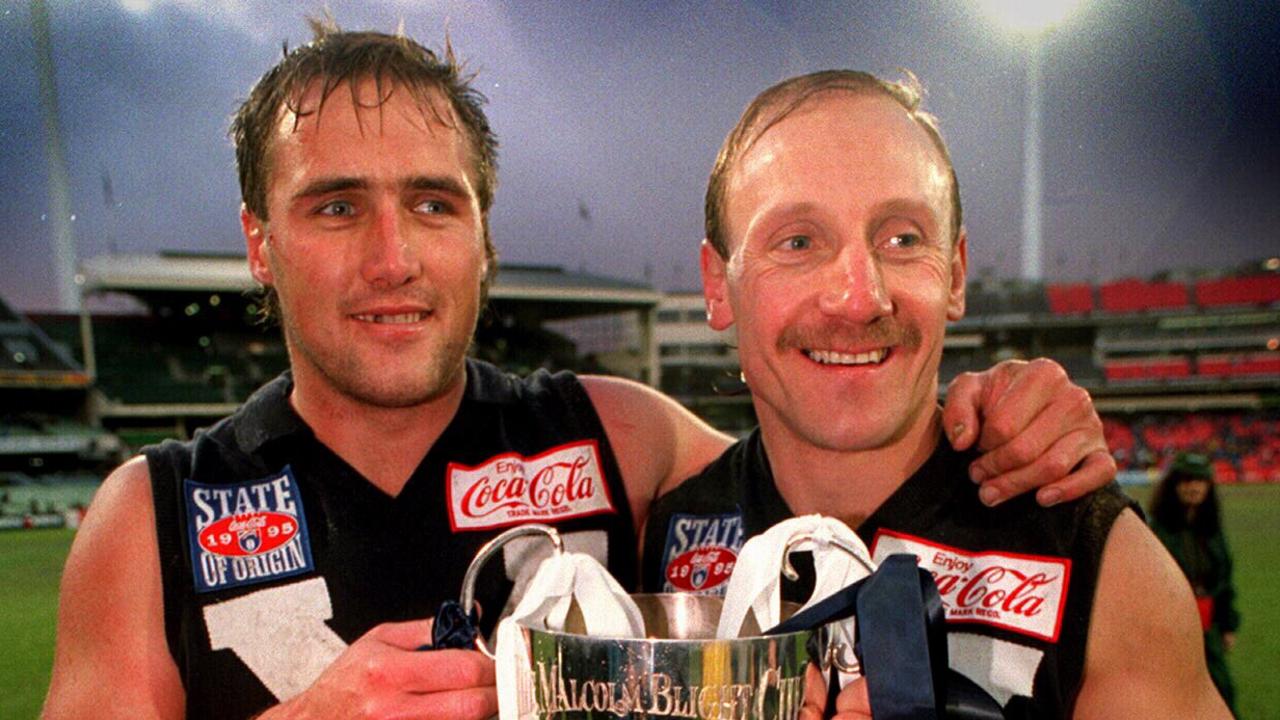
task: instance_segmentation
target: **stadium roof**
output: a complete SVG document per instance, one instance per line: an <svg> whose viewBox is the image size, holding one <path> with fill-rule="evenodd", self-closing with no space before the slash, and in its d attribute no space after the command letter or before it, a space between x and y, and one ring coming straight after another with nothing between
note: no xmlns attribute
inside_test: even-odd
<svg viewBox="0 0 1280 720"><path fill-rule="evenodd" d="M153 292L214 291L241 292L255 288L256 284L249 272L245 256L237 254L196 254L167 252L156 255L112 254L95 256L82 261L83 288L87 293L112 290L144 295ZM490 295L492 300L539 301L557 303L584 303L592 305L646 307L656 306L663 295L645 284L563 270L559 267L536 265L501 265Z"/></svg>
<svg viewBox="0 0 1280 720"><path fill-rule="evenodd" d="M82 368L36 326L15 312L0 297L0 388L83 388L89 385L89 378Z"/></svg>

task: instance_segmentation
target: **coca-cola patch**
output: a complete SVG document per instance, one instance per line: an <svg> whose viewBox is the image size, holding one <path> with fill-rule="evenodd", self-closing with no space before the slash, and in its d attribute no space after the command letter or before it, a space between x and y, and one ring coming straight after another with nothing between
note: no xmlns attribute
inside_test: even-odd
<svg viewBox="0 0 1280 720"><path fill-rule="evenodd" d="M289 467L285 467L278 475L258 480L233 484L205 484L186 479L184 486L192 567L196 592L207 592L269 581L311 571L314 567L306 524L297 483Z"/></svg>
<svg viewBox="0 0 1280 720"><path fill-rule="evenodd" d="M895 553L907 553L917 556L919 566L932 572L945 607L947 621L951 623L977 623L991 625L1051 642L1057 642L1069 585L1071 560L1067 558L992 551L969 551L948 546L925 539L888 530L879 530L874 538L872 548L873 559L878 562Z"/></svg>
<svg viewBox="0 0 1280 720"><path fill-rule="evenodd" d="M454 532L493 529L530 522L554 522L616 511L599 460L599 449L594 439L560 446L534 456L526 457L514 452L497 455L474 467L450 462L447 471L446 491L450 512L450 523Z"/></svg>

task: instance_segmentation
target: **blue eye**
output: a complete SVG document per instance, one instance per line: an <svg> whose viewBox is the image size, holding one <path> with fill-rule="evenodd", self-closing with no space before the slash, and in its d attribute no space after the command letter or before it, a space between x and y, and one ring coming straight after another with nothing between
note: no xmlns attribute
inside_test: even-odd
<svg viewBox="0 0 1280 720"><path fill-rule="evenodd" d="M427 200L420 203L416 206L415 211L427 214L442 214L448 212L449 207L445 202L438 200Z"/></svg>
<svg viewBox="0 0 1280 720"><path fill-rule="evenodd" d="M354 205L348 201L336 200L325 204L318 209L318 214L335 217L347 217L353 215L355 211Z"/></svg>

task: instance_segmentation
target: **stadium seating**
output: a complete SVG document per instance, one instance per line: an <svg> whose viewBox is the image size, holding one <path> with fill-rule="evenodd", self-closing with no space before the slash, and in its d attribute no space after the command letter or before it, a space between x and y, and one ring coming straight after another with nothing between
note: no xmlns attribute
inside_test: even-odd
<svg viewBox="0 0 1280 720"><path fill-rule="evenodd" d="M1141 469L1149 467L1164 468L1177 453L1188 451L1201 452L1210 455L1218 482L1227 483L1242 482L1247 483L1280 482L1280 410L1255 412L1155 413L1131 415L1108 415L1103 418L1104 432L1109 446L1120 470Z"/></svg>
<svg viewBox="0 0 1280 720"><path fill-rule="evenodd" d="M1197 304L1202 307L1240 306L1267 305L1280 302L1280 275L1273 274L1240 277L1230 277L1196 282L1194 293Z"/></svg>
<svg viewBox="0 0 1280 720"><path fill-rule="evenodd" d="M1156 380L1166 380L1174 378L1185 378L1191 375L1191 360L1185 356L1156 356L1152 357L1131 357L1119 359L1109 359L1104 362L1104 376L1109 381Z"/></svg>
<svg viewBox="0 0 1280 720"><path fill-rule="evenodd" d="M1051 312L1056 315L1065 315L1082 314L1092 312L1094 308L1093 286L1087 283L1075 284L1051 284L1046 287L1046 291L1048 306Z"/></svg>
<svg viewBox="0 0 1280 720"><path fill-rule="evenodd" d="M1150 282L1134 279L1127 279L1102 284L1099 291L1102 310L1114 313L1128 313L1155 310L1182 309L1188 306L1188 291L1186 285L1174 282Z"/></svg>
<svg viewBox="0 0 1280 720"><path fill-rule="evenodd" d="M1197 371L1200 375L1221 377L1228 376L1280 375L1280 352L1265 352L1225 354L1202 354L1197 359Z"/></svg>

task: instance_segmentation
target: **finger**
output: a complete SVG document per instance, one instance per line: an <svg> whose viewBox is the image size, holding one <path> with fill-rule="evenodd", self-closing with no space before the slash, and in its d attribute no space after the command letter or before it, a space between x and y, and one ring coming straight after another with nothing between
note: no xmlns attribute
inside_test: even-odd
<svg viewBox="0 0 1280 720"><path fill-rule="evenodd" d="M1089 455L1079 467L1065 478L1050 484L1037 491L1037 502L1046 507L1059 503L1077 499L1115 479L1117 469L1114 459L1108 450L1099 450Z"/></svg>
<svg viewBox="0 0 1280 720"><path fill-rule="evenodd" d="M998 445L989 446L980 441L979 445L985 452L970 466L970 476L976 483L1024 467L1039 459L1064 440L1072 437L1072 444L1058 446L1068 454L1060 459L1059 473L1045 478L1040 484L1063 477L1089 453L1106 447L1101 422L1094 411L1091 400L1083 389L1073 386L1060 393L1059 399L1033 417L1016 426L1009 420L1014 414L1005 413L987 420L987 427L1000 427L993 432L1010 435L1010 439Z"/></svg>
<svg viewBox="0 0 1280 720"><path fill-rule="evenodd" d="M801 717L819 719L825 716L827 690L825 677L817 665L811 662L806 669L803 691Z"/></svg>
<svg viewBox="0 0 1280 720"><path fill-rule="evenodd" d="M398 648L412 650L431 642L432 636L433 618L406 621L383 623L369 630L364 637L372 638L383 644Z"/></svg>
<svg viewBox="0 0 1280 720"><path fill-rule="evenodd" d="M1110 462L1114 475L1114 463L1107 452L1094 447L1088 433L1077 431L1060 440L1030 463L983 480L979 492L980 499L987 505L993 505L1036 488L1056 488L1056 492L1046 492L1043 496L1037 495L1039 501L1054 504L1065 499L1078 497L1110 480L1104 477L1104 464Z"/></svg>
<svg viewBox="0 0 1280 720"><path fill-rule="evenodd" d="M1079 399L1072 387L1062 367L1049 360L1039 359L1008 370L1003 383L993 386L979 411L983 419L977 447L986 450L1000 447L1021 434L1027 426L1050 409L1060 414L1070 412L1069 418L1080 420L1079 409L1075 407Z"/></svg>
<svg viewBox="0 0 1280 720"><path fill-rule="evenodd" d="M942 414L944 430L952 446L957 450L967 450L977 438L980 425L978 410L986 393L992 371L980 374L969 372L958 374L948 386Z"/></svg>
<svg viewBox="0 0 1280 720"><path fill-rule="evenodd" d="M870 716L871 711L868 690L865 678L858 678L844 687L837 697L836 708L837 713L863 713Z"/></svg>
<svg viewBox="0 0 1280 720"><path fill-rule="evenodd" d="M1041 450L1039 439L1028 432L992 453L1004 453L1002 463L987 457L977 459L970 467L970 477L980 482L979 496L986 505L994 505L1003 500L1066 478L1096 449L1089 433L1075 430ZM994 471L990 469L993 465L1004 469Z"/></svg>
<svg viewBox="0 0 1280 720"><path fill-rule="evenodd" d="M482 720L498 715L498 701L495 687L483 687L405 696L404 707L405 712L398 714L393 713L388 716L436 718L440 717L457 718L463 720Z"/></svg>
<svg viewBox="0 0 1280 720"><path fill-rule="evenodd" d="M481 688L495 685L495 670L493 661L476 651L446 649L442 650L401 652L388 663L388 671L393 681L398 681L398 686L414 692L436 693L474 688Z"/></svg>

